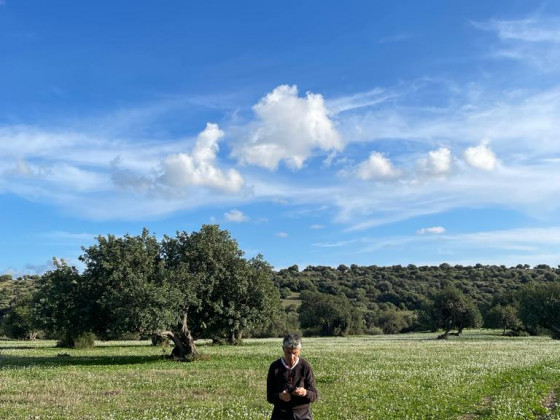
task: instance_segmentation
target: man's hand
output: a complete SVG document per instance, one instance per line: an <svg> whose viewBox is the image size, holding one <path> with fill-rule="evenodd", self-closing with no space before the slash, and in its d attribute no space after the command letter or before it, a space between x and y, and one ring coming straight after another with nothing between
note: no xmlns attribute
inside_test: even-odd
<svg viewBox="0 0 560 420"><path fill-rule="evenodd" d="M291 396L286 390L279 394L279 398L283 401L287 402L291 400Z"/></svg>
<svg viewBox="0 0 560 420"><path fill-rule="evenodd" d="M306 389L302 387L297 387L293 393L293 394L301 397L305 397L307 395L307 391Z"/></svg>

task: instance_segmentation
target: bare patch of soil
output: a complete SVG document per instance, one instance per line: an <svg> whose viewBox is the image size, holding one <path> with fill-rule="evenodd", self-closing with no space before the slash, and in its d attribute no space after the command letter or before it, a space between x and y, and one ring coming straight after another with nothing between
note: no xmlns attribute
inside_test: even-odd
<svg viewBox="0 0 560 420"><path fill-rule="evenodd" d="M543 420L549 418L556 411L558 403L558 399L557 395L555 391L551 391L542 401L542 406L547 409L549 413L540 417Z"/></svg>

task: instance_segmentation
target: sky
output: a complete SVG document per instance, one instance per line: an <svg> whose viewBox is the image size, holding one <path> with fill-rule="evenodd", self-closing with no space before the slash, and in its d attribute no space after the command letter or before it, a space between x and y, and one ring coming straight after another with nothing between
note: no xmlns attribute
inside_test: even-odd
<svg viewBox="0 0 560 420"><path fill-rule="evenodd" d="M40 274L51 268L53 256L79 266L78 256L101 235L138 235L144 226L159 238L214 222L231 232L248 258L260 254L277 269L293 266L355 264L361 265L516 264L560 265L560 2L531 0L321 1L146 1L0 0L0 274Z"/></svg>

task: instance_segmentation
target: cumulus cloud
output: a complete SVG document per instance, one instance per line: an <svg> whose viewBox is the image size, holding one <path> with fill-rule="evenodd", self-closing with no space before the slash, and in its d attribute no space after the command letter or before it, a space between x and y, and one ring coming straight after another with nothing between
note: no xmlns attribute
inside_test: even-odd
<svg viewBox="0 0 560 420"><path fill-rule="evenodd" d="M429 152L427 157L418 160L417 165L420 172L430 176L434 176L439 177L447 175L450 171L452 162L451 152L447 147L443 147Z"/></svg>
<svg viewBox="0 0 560 420"><path fill-rule="evenodd" d="M245 222L250 220L251 219L242 212L236 209L231 210L231 211L224 213L224 218L225 216L226 221L238 223Z"/></svg>
<svg viewBox="0 0 560 420"><path fill-rule="evenodd" d="M343 149L343 140L329 117L322 95L308 92L305 97L299 97L297 86L281 85L276 88L259 101L253 108L256 120L241 134L242 138L234 145L232 155L242 163L260 166L272 170L276 169L281 161L294 170L300 169L315 149L326 151L339 151Z"/></svg>
<svg viewBox="0 0 560 420"><path fill-rule="evenodd" d="M423 228L419 229L416 233L420 235L429 234L441 234L445 233L445 228L440 226L434 226L436 227Z"/></svg>
<svg viewBox="0 0 560 420"><path fill-rule="evenodd" d="M486 171L492 171L496 169L498 162L496 157L492 150L489 147L489 140L486 139L482 141L480 145L474 147L470 147L465 150L463 155L466 163L474 168Z"/></svg>
<svg viewBox="0 0 560 420"><path fill-rule="evenodd" d="M381 180L394 179L400 175L400 171L394 168L390 160L381 153L377 152L372 152L367 160L360 163L356 168L356 176L363 180L369 180L374 179Z"/></svg>
<svg viewBox="0 0 560 420"><path fill-rule="evenodd" d="M232 193L239 192L244 184L244 180L240 173L234 169L230 169L224 172L216 165L216 156L219 149L218 144L219 139L224 136L224 132L220 130L217 124L208 123L204 131L199 134L194 148L191 154L183 153L169 155L163 160L162 165L163 174L160 178L161 183L177 190L183 189L192 186L198 186L207 187Z"/></svg>

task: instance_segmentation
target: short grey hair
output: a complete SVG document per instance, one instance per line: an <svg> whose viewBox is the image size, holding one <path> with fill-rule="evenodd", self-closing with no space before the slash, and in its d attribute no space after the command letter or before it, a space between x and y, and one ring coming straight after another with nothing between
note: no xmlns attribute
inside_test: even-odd
<svg viewBox="0 0 560 420"><path fill-rule="evenodd" d="M301 339L299 335L297 334L290 334L284 337L282 347L285 348L289 348L293 349L302 347Z"/></svg>

